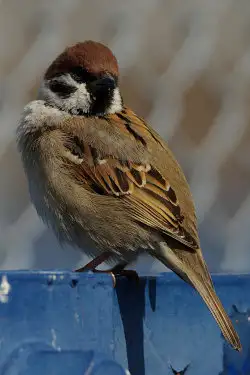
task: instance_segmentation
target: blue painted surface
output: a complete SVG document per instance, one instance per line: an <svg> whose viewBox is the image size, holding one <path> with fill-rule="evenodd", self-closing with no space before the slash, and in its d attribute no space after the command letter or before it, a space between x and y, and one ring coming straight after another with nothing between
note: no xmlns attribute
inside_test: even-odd
<svg viewBox="0 0 250 375"><path fill-rule="evenodd" d="M240 334L243 346L243 353L236 353L225 343L215 322L200 298L192 288L172 274L168 273L156 277L142 278L139 285L125 278L119 279L114 290L111 278L107 275L77 274L66 272L1 272L0 280L0 375L40 375L45 374L54 375L67 375L71 372L75 375L125 375L125 368L129 368L132 375L168 375L179 372L188 375L250 375L250 276L214 276L215 287ZM5 275L9 284L10 288L6 287ZM180 372L189 364L186 371Z"/></svg>

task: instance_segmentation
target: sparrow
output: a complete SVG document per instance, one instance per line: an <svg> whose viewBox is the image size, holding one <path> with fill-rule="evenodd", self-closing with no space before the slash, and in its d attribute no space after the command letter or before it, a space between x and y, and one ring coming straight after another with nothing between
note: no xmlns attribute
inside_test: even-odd
<svg viewBox="0 0 250 375"><path fill-rule="evenodd" d="M17 141L28 182L31 200L41 218L55 233L62 244L68 243L77 247L95 259L81 270L93 270L104 261L117 264L111 270L118 272L130 263L136 260L140 254L147 253L160 261L197 290L215 318L226 340L237 350L241 350L241 344L238 336L216 293L200 247L195 210L189 187L181 168L164 140L146 122L123 103L119 85L119 75L118 62L109 48L100 43L89 40L66 48L51 64L46 71L40 87L37 100L30 102L25 108L17 129Z"/></svg>

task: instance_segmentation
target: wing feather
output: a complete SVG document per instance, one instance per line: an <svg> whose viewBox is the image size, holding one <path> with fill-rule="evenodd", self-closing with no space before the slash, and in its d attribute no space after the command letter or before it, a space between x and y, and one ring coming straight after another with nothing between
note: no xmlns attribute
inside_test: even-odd
<svg viewBox="0 0 250 375"><path fill-rule="evenodd" d="M134 163L130 160L124 161L109 155L104 158L99 155L98 150L93 147L93 145L84 144L79 154L80 163L74 163L73 159L68 157L68 152L74 152L74 157L81 146L79 140L75 146L76 136L71 141L67 140L65 147L65 156L71 163L72 173L78 182L82 182L87 189L95 194L114 196L114 199L123 199L131 213L133 219L141 224L155 229L174 238L184 244L193 249L199 248L196 240L183 226L183 217L177 196L166 177L154 166L149 164L138 164ZM136 122L131 136L138 137L135 133L138 125ZM147 132L148 130L143 123L143 131ZM128 125L124 131L128 132Z"/></svg>

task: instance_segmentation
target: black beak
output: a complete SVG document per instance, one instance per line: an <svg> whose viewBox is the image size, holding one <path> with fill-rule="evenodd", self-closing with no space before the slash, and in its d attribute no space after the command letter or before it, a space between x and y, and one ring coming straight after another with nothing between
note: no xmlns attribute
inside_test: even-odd
<svg viewBox="0 0 250 375"><path fill-rule="evenodd" d="M98 79L92 82L91 81L91 86L93 90L101 90L106 88L113 89L116 87L116 82L115 78L110 75L104 75Z"/></svg>

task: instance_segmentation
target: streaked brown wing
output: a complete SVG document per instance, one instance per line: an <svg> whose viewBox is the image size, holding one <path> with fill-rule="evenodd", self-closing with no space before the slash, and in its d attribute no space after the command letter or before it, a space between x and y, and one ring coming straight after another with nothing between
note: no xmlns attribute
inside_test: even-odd
<svg viewBox="0 0 250 375"><path fill-rule="evenodd" d="M160 231L172 237L191 248L195 249L199 247L194 237L182 226L184 220L176 194L170 183L160 172L157 168L149 164L136 164L129 160L123 161L109 155L104 158L100 156L98 150L92 146L80 141L74 137L64 145L67 150L66 155L71 161L70 168L75 179L87 189L93 193L112 196L117 199L125 199L134 220L140 223ZM161 143L161 139L141 120L131 112L125 110L122 112L111 116L115 126L119 127L122 133L133 137L146 147L148 137L153 137L156 142Z"/></svg>

